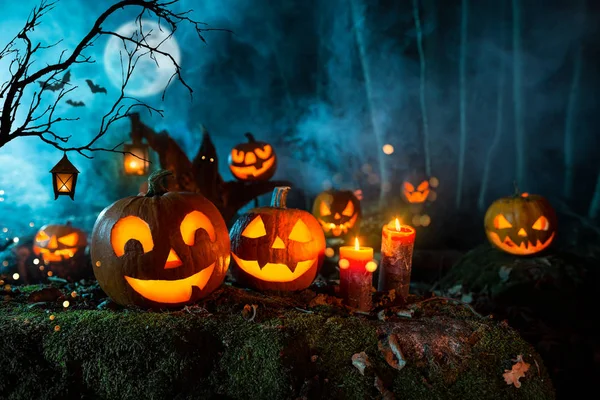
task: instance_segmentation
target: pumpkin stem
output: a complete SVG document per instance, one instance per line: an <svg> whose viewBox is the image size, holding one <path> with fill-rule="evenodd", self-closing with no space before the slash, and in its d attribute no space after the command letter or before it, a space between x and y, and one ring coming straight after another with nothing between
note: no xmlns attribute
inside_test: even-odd
<svg viewBox="0 0 600 400"><path fill-rule="evenodd" d="M515 192L515 196L518 197L520 196L520 191L517 184L516 180L514 181L513 181Z"/></svg>
<svg viewBox="0 0 600 400"><path fill-rule="evenodd" d="M247 132L243 135L248 139L249 143L251 143L256 142L256 141L252 133L248 132Z"/></svg>
<svg viewBox="0 0 600 400"><path fill-rule="evenodd" d="M167 170L158 170L151 174L148 179L148 189L147 193L145 197L161 196L168 192L167 185L167 181L168 177L172 176L174 172Z"/></svg>
<svg viewBox="0 0 600 400"><path fill-rule="evenodd" d="M281 186L279 187L275 187L273 193L271 201L271 207L282 208L286 208L286 203L287 195L291 187L287 186Z"/></svg>

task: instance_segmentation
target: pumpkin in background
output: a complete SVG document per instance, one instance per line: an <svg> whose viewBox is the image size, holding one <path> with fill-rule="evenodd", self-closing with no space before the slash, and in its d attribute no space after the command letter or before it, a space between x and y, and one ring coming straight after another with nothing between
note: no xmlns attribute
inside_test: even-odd
<svg viewBox="0 0 600 400"><path fill-rule="evenodd" d="M314 280L323 262L325 250L325 237L318 221L309 213L302 210L286 208L286 198L289 187L276 187L274 191L270 207L264 207L253 209L242 215L234 224L231 230L232 256L235 262L231 272L238 283L259 290L301 290L307 288Z"/></svg>
<svg viewBox="0 0 600 400"><path fill-rule="evenodd" d="M102 211L95 224L91 241L91 254L94 273L102 289L116 302L123 305L135 305L143 307L175 307L191 303L207 295L220 286L225 277L230 257L230 241L225 223L216 207L199 193L167 192L165 179L173 173L164 170L156 172L149 177L149 190L145 195L131 196L117 201Z"/></svg>
<svg viewBox="0 0 600 400"><path fill-rule="evenodd" d="M547 200L542 196L517 193L513 196L501 198L492 203L485 214L484 223L486 234L491 244L499 249L511 254L520 255L530 255L538 253L547 248L552 242L556 234L557 222L555 211Z"/></svg>
<svg viewBox="0 0 600 400"><path fill-rule="evenodd" d="M275 174L277 162L277 157L271 145L266 142L256 141L251 133L244 134L248 139L248 143L242 143L235 146L232 150L229 156L229 167L235 178L241 181L249 181L268 180Z"/></svg>
<svg viewBox="0 0 600 400"><path fill-rule="evenodd" d="M45 225L37 232L34 239L33 248L34 253L42 258L45 264L58 263L65 261L84 253L87 245L87 234L83 231L72 226L70 221L63 225L57 224Z"/></svg>
<svg viewBox="0 0 600 400"><path fill-rule="evenodd" d="M361 215L361 208L359 200L352 191L332 190L328 190L319 194L315 200L313 206L312 213L317 219L321 225L326 237L337 237L352 235L359 226Z"/></svg>

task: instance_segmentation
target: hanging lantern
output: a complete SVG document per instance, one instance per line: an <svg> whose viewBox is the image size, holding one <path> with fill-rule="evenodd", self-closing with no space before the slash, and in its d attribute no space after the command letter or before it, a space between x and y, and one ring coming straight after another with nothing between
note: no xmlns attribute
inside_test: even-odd
<svg viewBox="0 0 600 400"><path fill-rule="evenodd" d="M77 176L79 172L74 165L70 162L66 154L63 157L50 171L53 177L53 187L56 201L59 195L69 195L73 201L76 187Z"/></svg>
<svg viewBox="0 0 600 400"><path fill-rule="evenodd" d="M143 175L147 174L149 165L148 158L149 160L149 145L139 142L135 144L135 140L133 144L124 144L124 170L127 175Z"/></svg>

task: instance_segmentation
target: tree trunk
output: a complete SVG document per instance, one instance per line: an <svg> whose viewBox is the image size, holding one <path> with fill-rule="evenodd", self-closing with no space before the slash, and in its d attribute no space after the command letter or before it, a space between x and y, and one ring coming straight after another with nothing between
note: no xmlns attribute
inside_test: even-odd
<svg viewBox="0 0 600 400"><path fill-rule="evenodd" d="M485 161L482 180L478 200L478 207L482 212L485 208L485 195L488 187L491 165L502 136L503 124L503 114L504 96L506 72L504 63L502 57L498 61L499 75L498 80L496 118L497 117L494 135L489 149ZM503 48L506 41L506 28L503 24L502 29L501 43L500 48ZM505 16L505 1L503 0L502 5L501 15Z"/></svg>
<svg viewBox="0 0 600 400"><path fill-rule="evenodd" d="M429 132L428 117L426 103L426 61L423 49L423 36L419 12L419 5L418 0L413 0L413 13L417 38L417 42L420 64L420 103L423 126L423 140L425 163L425 172L428 178L431 176L431 159L429 143Z"/></svg>
<svg viewBox="0 0 600 400"><path fill-rule="evenodd" d="M459 151L458 176L456 196L456 207L460 208L461 206L464 176L464 168L466 153L466 139L467 135L466 118L466 68L467 46L468 9L468 0L462 0L461 5L460 52L459 66L460 102L460 132Z"/></svg>
<svg viewBox="0 0 600 400"><path fill-rule="evenodd" d="M373 112L375 108L372 88L372 84L370 66L367 58L364 31L365 18L361 11L362 5L359 4L360 0L349 0L351 11L351 17L354 35L355 40L358 48L360 61L362 69L367 99L367 108L370 118L374 139L374 143L376 147L376 155L378 162L380 181L381 182L379 204L382 205L385 199L385 192L383 188L389 185L389 180L384 160L381 154L383 145L383 134Z"/></svg>
<svg viewBox="0 0 600 400"><path fill-rule="evenodd" d="M514 108L515 130L516 160L516 180L519 187L523 188L527 188L526 163L526 144L523 119L524 111L522 83L522 52L521 48L522 44L520 0L512 0L513 22L512 38L513 44L513 100Z"/></svg>
<svg viewBox="0 0 600 400"><path fill-rule="evenodd" d="M563 190L563 194L567 199L571 199L573 194L575 152L574 148L575 144L576 116L582 65L582 45L578 46L574 64L573 75L568 100L565 124L564 141L564 152L565 172Z"/></svg>

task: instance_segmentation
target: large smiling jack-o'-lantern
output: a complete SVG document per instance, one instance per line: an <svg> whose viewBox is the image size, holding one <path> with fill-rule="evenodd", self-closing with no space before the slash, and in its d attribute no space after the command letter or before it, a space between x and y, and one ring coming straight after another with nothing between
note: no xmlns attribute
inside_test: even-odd
<svg viewBox="0 0 600 400"><path fill-rule="evenodd" d="M242 181L248 181L269 180L274 174L276 170L277 158L275 153L271 145L265 142L256 141L254 137L250 132L245 134L249 142L236 145L229 155L229 166L231 171L235 178Z"/></svg>
<svg viewBox="0 0 600 400"><path fill-rule="evenodd" d="M271 206L253 209L243 215L236 221L231 230L232 256L235 262L231 272L238 283L259 290L301 290L307 288L313 282L324 259L325 247L324 234L317 220L309 213L302 210L286 208L286 198L289 187L276 187L273 193Z"/></svg>
<svg viewBox="0 0 600 400"><path fill-rule="evenodd" d="M321 192L314 201L312 213L317 219L321 225L326 237L341 237L348 236L354 233L360 222L361 214L361 206L359 200L352 191L332 190Z"/></svg>
<svg viewBox="0 0 600 400"><path fill-rule="evenodd" d="M159 171L149 177L149 189L146 195L129 197L118 201L105 209L99 216L94 227L91 244L91 256L95 275L102 289L116 302L123 305L136 305L144 307L174 307L191 303L209 294L223 282L229 264L230 252L230 243L225 223L216 207L199 193L167 192L165 179L173 173L169 171Z"/></svg>
<svg viewBox="0 0 600 400"><path fill-rule="evenodd" d="M484 224L487 236L491 244L501 250L514 255L530 255L538 253L549 247L555 237L557 221L555 212L551 205L544 197L537 195L521 194L517 192L514 196L498 199L489 207L485 215Z"/></svg>

